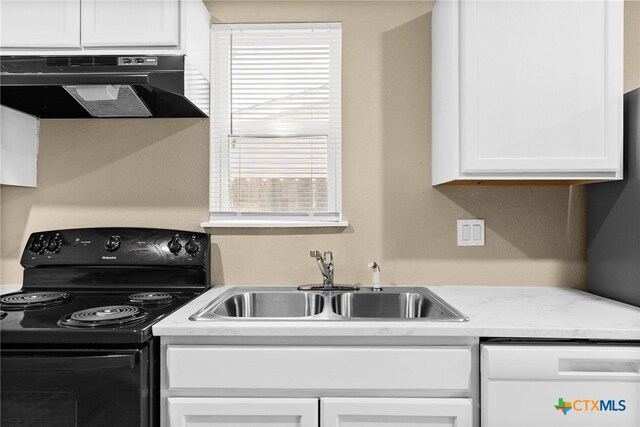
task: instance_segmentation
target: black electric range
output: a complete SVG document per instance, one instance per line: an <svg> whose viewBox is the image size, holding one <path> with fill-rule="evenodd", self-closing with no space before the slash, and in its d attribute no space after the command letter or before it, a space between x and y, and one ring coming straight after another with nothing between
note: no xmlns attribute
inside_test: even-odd
<svg viewBox="0 0 640 427"><path fill-rule="evenodd" d="M154 426L159 424L159 341L151 332L154 324L210 287L210 236L204 233L142 228L90 228L48 231L31 234L20 261L24 269L22 290L0 297L1 382L0 386L1 426L19 426L24 427L50 425L64 427L89 426Z"/></svg>
<svg viewBox="0 0 640 427"><path fill-rule="evenodd" d="M117 292L104 291L96 292L89 292L78 290L38 291L24 290L20 292L1 296L0 300L5 316L1 321L2 345L15 344L79 345L92 344L140 344L152 339L152 325L200 293L194 292L181 292L176 290L158 291L149 290ZM30 304L35 304L34 299L57 299L49 304L36 304L41 306L18 309L20 302L26 299ZM167 301L160 303L155 301L163 298Z"/></svg>

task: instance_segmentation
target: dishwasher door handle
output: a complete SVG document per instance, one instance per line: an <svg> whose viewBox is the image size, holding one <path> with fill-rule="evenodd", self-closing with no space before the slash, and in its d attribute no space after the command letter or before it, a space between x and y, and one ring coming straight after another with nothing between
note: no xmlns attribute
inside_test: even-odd
<svg viewBox="0 0 640 427"><path fill-rule="evenodd" d="M620 379L627 378L640 378L640 361L636 360L605 360L573 359L559 359L558 373L563 376L593 378L597 378L601 379L610 378Z"/></svg>

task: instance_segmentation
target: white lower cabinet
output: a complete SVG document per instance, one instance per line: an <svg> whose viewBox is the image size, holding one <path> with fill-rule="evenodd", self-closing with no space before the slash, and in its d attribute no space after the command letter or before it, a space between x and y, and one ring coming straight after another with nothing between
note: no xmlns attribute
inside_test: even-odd
<svg viewBox="0 0 640 427"><path fill-rule="evenodd" d="M205 425L212 427L262 427L266 425L281 427L472 427L472 400L456 398L452 399L430 398L323 398L319 399L309 398L186 398L168 398L168 417L170 427L192 427Z"/></svg>
<svg viewBox="0 0 640 427"><path fill-rule="evenodd" d="M430 398L321 398L320 427L472 427L472 400L456 398L450 399Z"/></svg>
<svg viewBox="0 0 640 427"><path fill-rule="evenodd" d="M169 427L200 427L204 426L215 427L262 427L266 426L289 427L318 427L318 399L282 398L168 398L168 409Z"/></svg>
<svg viewBox="0 0 640 427"><path fill-rule="evenodd" d="M163 338L161 392L162 427L448 427L478 427L478 343L474 339L452 338L426 341L416 339L414 345L389 345L388 340L380 339L379 346L372 340L357 345L356 340L348 345L337 345L335 340L316 345L300 341L298 345L230 344L222 345L204 337L171 340Z"/></svg>

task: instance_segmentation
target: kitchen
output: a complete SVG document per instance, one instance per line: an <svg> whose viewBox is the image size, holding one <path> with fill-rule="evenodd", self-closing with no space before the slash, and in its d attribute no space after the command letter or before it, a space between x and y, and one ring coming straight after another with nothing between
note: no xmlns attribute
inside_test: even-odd
<svg viewBox="0 0 640 427"><path fill-rule="evenodd" d="M40 121L36 188L2 185L2 286L22 284L20 259L31 232L86 227L151 227L211 233L211 283L217 292L222 285L293 287L321 282L315 261L307 256L311 249L331 250L335 257L336 283L371 287L372 273L367 264L374 260L380 264L382 286L427 286L450 287L462 285L481 287L545 287L539 292L552 292L559 287L586 289L589 282L587 196L589 185L432 186L432 78L435 67L432 53L434 2L421 1L275 1L204 2L213 23L342 22L342 219L349 225L336 227L298 228L221 227L201 228L201 223L209 221L209 157L211 126L208 118L86 119L44 119ZM624 93L640 88L640 8L638 2L624 2ZM460 219L485 219L487 243L482 247L458 247L456 221ZM444 290L441 296L473 322L479 314ZM633 332L612 338L639 340ZM593 312L593 323L611 318L612 314L601 317Z"/></svg>

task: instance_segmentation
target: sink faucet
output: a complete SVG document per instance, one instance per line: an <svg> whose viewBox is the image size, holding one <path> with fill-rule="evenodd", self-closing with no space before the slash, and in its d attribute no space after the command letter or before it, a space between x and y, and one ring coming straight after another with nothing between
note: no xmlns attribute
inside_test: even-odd
<svg viewBox="0 0 640 427"><path fill-rule="evenodd" d="M310 252L310 256L315 258L318 264L321 273L323 277L323 286L329 288L334 287L334 270L333 255L331 251L327 251L322 254L321 255L320 251L315 250Z"/></svg>
<svg viewBox="0 0 640 427"><path fill-rule="evenodd" d="M322 254L319 250L310 251L310 256L316 259L321 273L323 277L323 285L306 285L297 287L300 290L325 290L329 291L344 290L358 290L358 286L346 286L342 285L338 286L334 285L334 263L332 251L326 251Z"/></svg>

